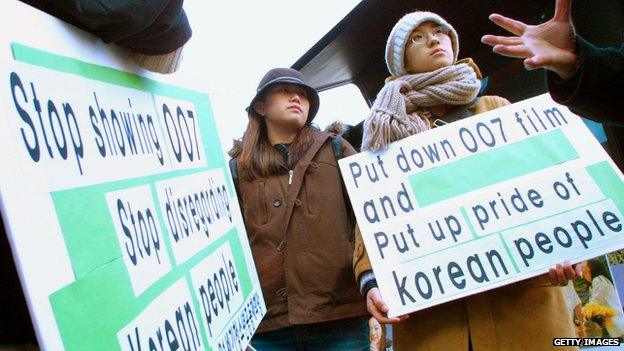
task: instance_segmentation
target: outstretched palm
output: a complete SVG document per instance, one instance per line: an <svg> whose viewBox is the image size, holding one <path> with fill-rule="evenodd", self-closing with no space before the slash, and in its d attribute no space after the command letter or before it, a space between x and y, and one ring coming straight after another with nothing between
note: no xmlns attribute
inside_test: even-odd
<svg viewBox="0 0 624 351"><path fill-rule="evenodd" d="M557 73L562 79L567 79L573 75L577 68L577 58L574 39L575 38L573 26L571 20L571 0L556 0L555 16L547 22L539 25L528 25L522 22L493 13L490 18L493 22L515 35L507 37L503 36L486 35L481 39L484 43L493 46L493 51L501 55L525 59L524 64L527 69L545 68Z"/></svg>

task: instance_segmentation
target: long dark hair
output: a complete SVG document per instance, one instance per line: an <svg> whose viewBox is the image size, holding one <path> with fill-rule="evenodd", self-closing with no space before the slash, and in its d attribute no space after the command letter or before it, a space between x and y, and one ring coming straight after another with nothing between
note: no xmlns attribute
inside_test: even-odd
<svg viewBox="0 0 624 351"><path fill-rule="evenodd" d="M250 108L248 124L245 132L242 138L234 141L233 147L228 153L230 157L238 159L237 164L239 178L247 181L251 181L255 179L284 173L293 168L312 144L314 131L309 122L307 122L298 133L289 148L289 155L286 164L280 154L271 144L268 138L267 128L265 118L261 116L252 108Z"/></svg>

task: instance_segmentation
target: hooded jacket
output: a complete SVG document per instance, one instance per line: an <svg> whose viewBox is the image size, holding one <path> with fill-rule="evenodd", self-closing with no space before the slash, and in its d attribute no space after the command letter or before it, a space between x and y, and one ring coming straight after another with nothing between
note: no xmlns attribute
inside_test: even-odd
<svg viewBox="0 0 624 351"><path fill-rule="evenodd" d="M348 201L330 139L331 133L313 131L314 142L294 168L292 178L286 173L248 181L241 179L239 185L241 204L250 243L268 311L257 332L277 330L291 325L316 323L366 315L366 306L358 290L352 269L352 258L354 247L354 221L350 213ZM355 154L355 150L346 141L342 140L343 153L345 157Z"/></svg>

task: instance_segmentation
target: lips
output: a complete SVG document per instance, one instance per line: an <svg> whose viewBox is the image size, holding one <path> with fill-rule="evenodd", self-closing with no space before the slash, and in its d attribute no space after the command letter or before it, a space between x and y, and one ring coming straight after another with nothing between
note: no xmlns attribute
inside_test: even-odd
<svg viewBox="0 0 624 351"><path fill-rule="evenodd" d="M432 56L437 54L441 52L443 53L446 52L444 49L439 48L434 50L433 51L431 54Z"/></svg>
<svg viewBox="0 0 624 351"><path fill-rule="evenodd" d="M303 113L303 112L302 108L298 105L291 105L286 108L289 109L293 109L301 113Z"/></svg>

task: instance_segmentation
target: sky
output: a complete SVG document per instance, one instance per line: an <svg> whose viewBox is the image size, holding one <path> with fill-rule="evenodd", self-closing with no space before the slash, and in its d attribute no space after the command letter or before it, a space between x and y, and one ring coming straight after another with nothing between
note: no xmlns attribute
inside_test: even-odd
<svg viewBox="0 0 624 351"><path fill-rule="evenodd" d="M159 76L155 79L172 79L175 84L182 84L209 95L222 144L227 150L233 138L240 138L246 126L247 118L244 109L255 94L256 87L264 74L273 67L289 67L332 28L360 2L352 0L291 1L279 0L257 1L225 1L185 0L184 7L193 30L193 36L184 48L184 60L179 70L171 77ZM363 119L367 110L366 104L355 86L333 89L321 94L321 108L315 121L322 127L338 117L345 122L356 123Z"/></svg>

